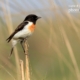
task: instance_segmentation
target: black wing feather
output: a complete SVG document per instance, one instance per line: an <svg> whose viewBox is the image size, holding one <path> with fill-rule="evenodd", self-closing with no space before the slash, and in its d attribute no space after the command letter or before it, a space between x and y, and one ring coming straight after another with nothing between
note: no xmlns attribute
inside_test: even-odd
<svg viewBox="0 0 80 80"><path fill-rule="evenodd" d="M7 39L6 39L9 43L13 37L16 33L24 28L24 26L28 24L28 22L26 21L22 22L15 30Z"/></svg>

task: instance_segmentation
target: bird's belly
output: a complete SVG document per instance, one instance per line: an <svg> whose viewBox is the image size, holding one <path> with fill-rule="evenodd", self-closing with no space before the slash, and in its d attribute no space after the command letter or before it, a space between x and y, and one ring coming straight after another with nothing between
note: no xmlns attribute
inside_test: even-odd
<svg viewBox="0 0 80 80"><path fill-rule="evenodd" d="M24 38L28 37L33 33L28 30L24 29L25 30L22 30L16 33L13 38L17 39L18 38Z"/></svg>

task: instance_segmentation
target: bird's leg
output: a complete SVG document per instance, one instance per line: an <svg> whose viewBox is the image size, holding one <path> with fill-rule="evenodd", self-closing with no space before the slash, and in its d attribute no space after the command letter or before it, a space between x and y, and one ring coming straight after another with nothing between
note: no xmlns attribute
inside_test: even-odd
<svg viewBox="0 0 80 80"><path fill-rule="evenodd" d="M28 48L29 46L27 39L28 38L25 38Z"/></svg>
<svg viewBox="0 0 80 80"><path fill-rule="evenodd" d="M23 41L25 40L21 40L20 42L24 52L25 54L24 46L23 45Z"/></svg>
<svg viewBox="0 0 80 80"><path fill-rule="evenodd" d="M9 56L9 59L11 57L13 50L14 47L12 47L11 52Z"/></svg>
<svg viewBox="0 0 80 80"><path fill-rule="evenodd" d="M28 55L27 50L28 52L28 45L29 47L26 37L24 40L24 43L25 55Z"/></svg>

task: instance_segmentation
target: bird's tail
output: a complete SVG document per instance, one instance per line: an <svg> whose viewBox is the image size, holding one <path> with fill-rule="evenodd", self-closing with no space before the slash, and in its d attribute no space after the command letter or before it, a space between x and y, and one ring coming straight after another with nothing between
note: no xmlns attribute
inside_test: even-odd
<svg viewBox="0 0 80 80"><path fill-rule="evenodd" d="M13 51L14 48L17 43L17 40L12 40L12 47L11 52L9 56L10 57L12 55Z"/></svg>
<svg viewBox="0 0 80 80"><path fill-rule="evenodd" d="M11 39L12 38L8 38L5 40L9 43Z"/></svg>
<svg viewBox="0 0 80 80"><path fill-rule="evenodd" d="M9 36L6 40L8 42L10 42L14 35L14 32L13 34Z"/></svg>

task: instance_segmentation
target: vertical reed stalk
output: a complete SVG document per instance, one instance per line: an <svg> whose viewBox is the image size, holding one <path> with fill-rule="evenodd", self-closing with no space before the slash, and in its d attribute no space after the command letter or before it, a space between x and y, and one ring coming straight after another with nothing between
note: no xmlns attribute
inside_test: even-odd
<svg viewBox="0 0 80 80"><path fill-rule="evenodd" d="M8 30L8 31L10 35L13 31L13 27L12 23L10 10L9 7L8 0L6 0L6 3L7 7L5 7L5 5L2 1L2 10L3 10L6 23ZM19 58L17 48L14 48L15 57L16 65L17 69L16 67L17 73L17 79L20 80L20 71ZM7 9L6 10L6 8L7 8Z"/></svg>
<svg viewBox="0 0 80 80"><path fill-rule="evenodd" d="M63 35L65 43L69 52L69 54L71 58L72 62L74 66L77 78L77 80L80 80L80 74L79 70L75 57L71 46L66 34L63 28L61 28L61 31Z"/></svg>
<svg viewBox="0 0 80 80"><path fill-rule="evenodd" d="M20 64L21 74L21 80L24 80L24 69L23 62L24 61L20 60Z"/></svg>
<svg viewBox="0 0 80 80"><path fill-rule="evenodd" d="M28 45L26 39L24 42L25 56L26 68L25 72L26 70L25 75L26 73L26 80L30 80L30 76L29 65L29 58L28 54L29 56L28 51Z"/></svg>

